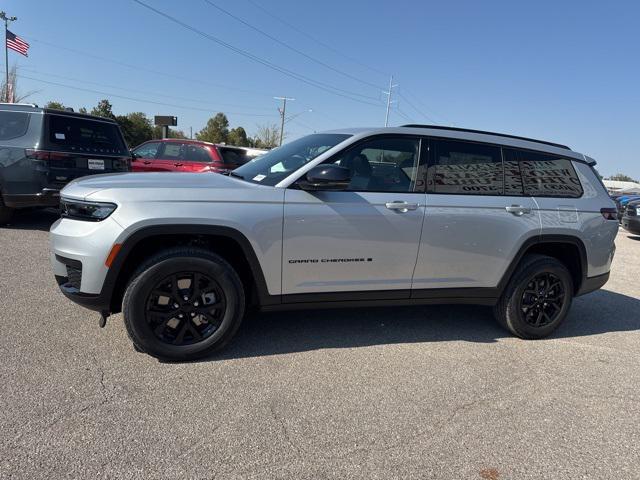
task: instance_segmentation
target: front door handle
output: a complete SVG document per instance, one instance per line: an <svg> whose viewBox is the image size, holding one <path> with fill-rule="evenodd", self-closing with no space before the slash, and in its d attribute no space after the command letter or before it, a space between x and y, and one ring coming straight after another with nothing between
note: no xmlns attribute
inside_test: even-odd
<svg viewBox="0 0 640 480"><path fill-rule="evenodd" d="M143 163L146 165L151 164L151 161L146 161L146 159Z"/></svg>
<svg viewBox="0 0 640 480"><path fill-rule="evenodd" d="M386 208L392 210L404 213L408 212L410 210L415 210L419 207L417 203L410 203L402 201L396 201L392 202L385 203Z"/></svg>
<svg viewBox="0 0 640 480"><path fill-rule="evenodd" d="M531 208L520 206L522 205L512 205L510 206L506 206L505 208L507 212L512 214L516 216L522 216L522 215L531 213Z"/></svg>

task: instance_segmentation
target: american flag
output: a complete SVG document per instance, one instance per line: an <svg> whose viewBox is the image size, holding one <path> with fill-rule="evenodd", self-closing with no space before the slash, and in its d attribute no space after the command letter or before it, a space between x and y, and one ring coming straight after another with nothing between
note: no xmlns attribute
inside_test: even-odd
<svg viewBox="0 0 640 480"><path fill-rule="evenodd" d="M29 45L28 43L13 33L7 30L6 33L6 46L11 49L25 56L27 56Z"/></svg>

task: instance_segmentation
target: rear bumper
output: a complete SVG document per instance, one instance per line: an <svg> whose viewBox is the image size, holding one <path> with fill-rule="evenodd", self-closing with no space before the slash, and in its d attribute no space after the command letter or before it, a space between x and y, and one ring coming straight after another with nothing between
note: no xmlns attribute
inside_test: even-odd
<svg viewBox="0 0 640 480"><path fill-rule="evenodd" d="M622 227L626 230L633 234L640 235L640 217L634 217L624 216L622 219Z"/></svg>
<svg viewBox="0 0 640 480"><path fill-rule="evenodd" d="M588 277L583 281L580 289L575 296L580 296L594 291L599 289L606 284L609 279L610 272L593 277Z"/></svg>
<svg viewBox="0 0 640 480"><path fill-rule="evenodd" d="M13 208L44 207L55 207L59 206L60 194L59 190L55 189L44 188L40 192L27 194L3 194L3 203L8 207Z"/></svg>

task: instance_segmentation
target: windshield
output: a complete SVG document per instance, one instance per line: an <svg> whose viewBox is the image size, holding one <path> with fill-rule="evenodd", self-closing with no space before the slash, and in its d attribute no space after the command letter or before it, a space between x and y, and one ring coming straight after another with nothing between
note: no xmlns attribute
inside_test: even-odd
<svg viewBox="0 0 640 480"><path fill-rule="evenodd" d="M237 176L246 180L265 185L274 186L289 175L331 148L347 139L351 135L341 134L313 134L301 138L274 149L236 169L232 171L233 176Z"/></svg>

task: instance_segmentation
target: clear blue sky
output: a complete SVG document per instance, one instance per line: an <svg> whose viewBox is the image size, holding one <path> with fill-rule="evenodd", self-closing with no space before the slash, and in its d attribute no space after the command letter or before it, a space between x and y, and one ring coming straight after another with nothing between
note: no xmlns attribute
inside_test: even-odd
<svg viewBox="0 0 640 480"><path fill-rule="evenodd" d="M130 0L90 1L10 1L0 2L1 8L20 19L10 28L32 43L29 59L10 51L10 64L18 63L21 90L38 90L31 98L39 105L55 99L73 107L94 106L100 98L109 98L117 114L133 111L179 116L179 129L198 131L215 111L227 112L232 126L243 125L251 134L259 123L278 122L277 101L271 97L281 95L297 98L287 108L291 115L302 114L287 124L289 139L314 131L347 126L376 126L384 124L384 89L391 73L398 84L390 125L413 122L438 123L518 134L564 143L597 159L603 175L621 172L640 178L640 3L636 1L591 2L587 1L376 1L212 0L215 4L311 57L360 81L320 65L269 39L200 0L142 0L156 8L249 53L304 76L359 96L372 106L329 93L250 60L161 17ZM332 48L328 48L264 13L253 2ZM107 61L54 47L49 44L90 53ZM69 86L125 96L75 90Z"/></svg>

